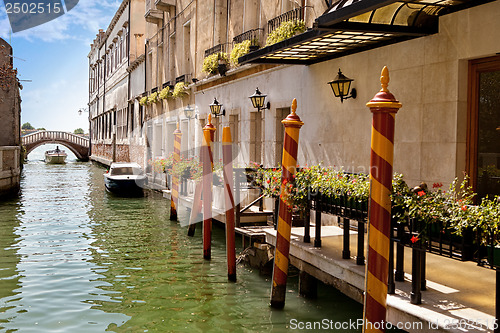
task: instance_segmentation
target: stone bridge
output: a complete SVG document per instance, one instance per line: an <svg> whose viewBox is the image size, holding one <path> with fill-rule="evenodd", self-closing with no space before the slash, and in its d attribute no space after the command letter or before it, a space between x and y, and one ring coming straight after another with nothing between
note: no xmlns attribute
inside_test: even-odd
<svg viewBox="0 0 500 333"><path fill-rule="evenodd" d="M57 131L39 131L22 137L22 143L26 150L26 156L35 148L41 145L49 143L57 143L66 147L75 154L78 159L84 161L89 161L89 152L90 140L84 137L67 132Z"/></svg>

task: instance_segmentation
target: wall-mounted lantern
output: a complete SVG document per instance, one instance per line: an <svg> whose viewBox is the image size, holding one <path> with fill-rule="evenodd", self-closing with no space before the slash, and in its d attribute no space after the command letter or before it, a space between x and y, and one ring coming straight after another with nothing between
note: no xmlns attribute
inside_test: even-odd
<svg viewBox="0 0 500 333"><path fill-rule="evenodd" d="M223 116L225 115L225 109L222 109L222 108L223 105L218 102L216 98L215 97L213 103L209 105L210 109L211 112L214 117ZM222 110L222 112L221 113L221 108Z"/></svg>
<svg viewBox="0 0 500 333"><path fill-rule="evenodd" d="M249 97L252 103L253 107L258 109L258 111L260 111L266 109L270 109L270 102L267 102L266 106L265 104L265 99L267 95L261 93L257 86L255 93Z"/></svg>
<svg viewBox="0 0 500 333"><path fill-rule="evenodd" d="M195 109L189 104L183 109L185 117L189 119L193 118L193 114L195 119L197 118L197 114L194 114Z"/></svg>
<svg viewBox="0 0 500 333"><path fill-rule="evenodd" d="M346 99L351 98L355 99L357 95L356 89L353 87L350 97L349 94L350 86L352 81L354 80L347 77L342 73L340 68L338 74L334 80L327 83L331 86L331 87L335 97L340 97L342 103Z"/></svg>

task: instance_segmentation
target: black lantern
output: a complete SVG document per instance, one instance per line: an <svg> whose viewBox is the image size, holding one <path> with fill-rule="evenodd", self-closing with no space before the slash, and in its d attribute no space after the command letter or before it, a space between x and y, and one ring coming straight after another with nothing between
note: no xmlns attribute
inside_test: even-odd
<svg viewBox="0 0 500 333"><path fill-rule="evenodd" d="M189 119L193 118L193 116L195 109L191 106L188 104L184 110L185 117ZM194 115L195 118L197 118L197 115Z"/></svg>
<svg viewBox="0 0 500 333"><path fill-rule="evenodd" d="M266 109L270 109L270 104L268 101L265 107L264 105L265 103L265 99L267 95L261 93L257 86L255 93L249 97L252 103L253 107L258 109L258 111Z"/></svg>
<svg viewBox="0 0 500 333"><path fill-rule="evenodd" d="M224 111L223 109L221 114L222 104L219 103L215 97L213 103L209 105L211 113L216 117L225 115L225 109Z"/></svg>
<svg viewBox="0 0 500 333"><path fill-rule="evenodd" d="M340 69L339 70L337 77L332 81L328 82L328 83L331 87L335 97L340 97L342 103L344 99L353 98L355 99L357 95L356 89L353 88L350 96L348 96L350 88L351 82L354 81L354 80L347 77L342 73Z"/></svg>

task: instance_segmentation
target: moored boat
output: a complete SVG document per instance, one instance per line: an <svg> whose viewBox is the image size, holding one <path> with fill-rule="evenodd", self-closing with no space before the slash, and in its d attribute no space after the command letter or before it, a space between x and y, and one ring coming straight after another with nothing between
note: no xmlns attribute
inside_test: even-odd
<svg viewBox="0 0 500 333"><path fill-rule="evenodd" d="M115 162L111 164L109 171L104 174L105 186L107 190L113 193L126 196L129 195L134 195L141 194L147 182L147 178L139 164L127 162Z"/></svg>
<svg viewBox="0 0 500 333"><path fill-rule="evenodd" d="M67 157L67 155L64 150L60 150L58 146L53 150L49 150L45 152L45 162L49 164L64 164Z"/></svg>

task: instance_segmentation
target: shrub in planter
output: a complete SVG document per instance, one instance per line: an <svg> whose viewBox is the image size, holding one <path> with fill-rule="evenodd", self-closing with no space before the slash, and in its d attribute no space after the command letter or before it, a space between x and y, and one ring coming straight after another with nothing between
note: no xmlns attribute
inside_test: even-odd
<svg viewBox="0 0 500 333"><path fill-rule="evenodd" d="M220 53L215 53L204 58L202 69L202 71L208 74L217 74L218 72L219 60L226 62L228 62L228 58L227 54L223 52L218 52Z"/></svg>
<svg viewBox="0 0 500 333"><path fill-rule="evenodd" d="M160 91L158 98L161 100L172 97L172 94L169 87L168 86L164 88Z"/></svg>
<svg viewBox="0 0 500 333"><path fill-rule="evenodd" d="M297 33L301 33L305 31L305 22L302 20L291 20L289 21L282 22L280 26L269 34L266 41L266 46L272 45L294 36Z"/></svg>
<svg viewBox="0 0 500 333"><path fill-rule="evenodd" d="M148 96L146 96L142 97L139 101L139 104L144 106L145 105L149 104L148 103Z"/></svg>
<svg viewBox="0 0 500 333"><path fill-rule="evenodd" d="M158 102L158 92L155 92L151 94L148 98L148 104L154 103Z"/></svg>
<svg viewBox="0 0 500 333"><path fill-rule="evenodd" d="M250 40L246 40L242 42L235 45L234 46L230 54L230 60L232 65L237 66L238 64L238 58L250 52L251 41Z"/></svg>
<svg viewBox="0 0 500 333"><path fill-rule="evenodd" d="M188 84L184 82L178 82L175 86L173 91L172 93L172 97L175 98L182 98L188 95L189 95L189 93L187 89L188 88Z"/></svg>

